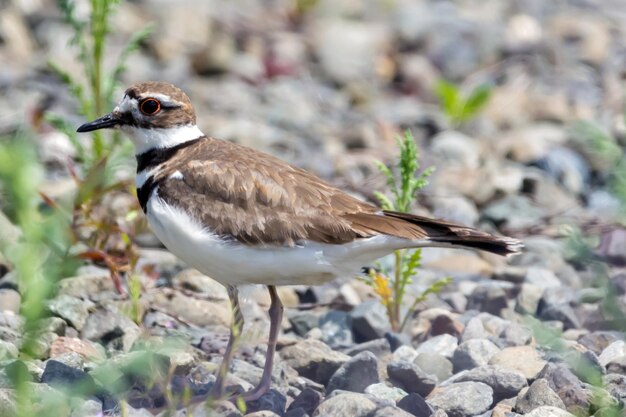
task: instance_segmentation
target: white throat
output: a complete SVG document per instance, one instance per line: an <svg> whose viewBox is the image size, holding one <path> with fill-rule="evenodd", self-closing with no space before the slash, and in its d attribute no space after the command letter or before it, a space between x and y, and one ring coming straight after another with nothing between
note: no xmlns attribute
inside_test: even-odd
<svg viewBox="0 0 626 417"><path fill-rule="evenodd" d="M156 128L150 129L131 126L122 126L121 130L128 135L134 144L135 148L135 153L138 155L153 149L159 149L172 147L191 140L204 136L201 130L195 125L184 125L167 128Z"/></svg>

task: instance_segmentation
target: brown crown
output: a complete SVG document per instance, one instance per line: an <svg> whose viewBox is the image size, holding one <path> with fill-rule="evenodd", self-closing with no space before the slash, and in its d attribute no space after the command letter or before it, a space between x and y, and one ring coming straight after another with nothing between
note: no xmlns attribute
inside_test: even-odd
<svg viewBox="0 0 626 417"><path fill-rule="evenodd" d="M148 98L155 97L160 100L160 96L165 96L169 99L167 103L162 103L162 110L150 117L146 117L139 121L135 121L138 126L148 128L165 128L180 125L196 124L196 120L195 111L187 94L175 86L165 82L149 81L135 84L128 88L125 93L128 97L136 99L140 102Z"/></svg>

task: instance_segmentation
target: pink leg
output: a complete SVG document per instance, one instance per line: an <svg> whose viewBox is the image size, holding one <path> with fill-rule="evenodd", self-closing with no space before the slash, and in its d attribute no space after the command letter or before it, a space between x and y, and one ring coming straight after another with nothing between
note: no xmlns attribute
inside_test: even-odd
<svg viewBox="0 0 626 417"><path fill-rule="evenodd" d="M283 314L283 306L278 296L275 286L271 285L268 288L271 299L271 304L269 309L270 325L270 331L265 363L261 380L257 386L252 390L242 395L245 401L252 401L259 398L269 391L271 384L271 379L274 359L277 341Z"/></svg>

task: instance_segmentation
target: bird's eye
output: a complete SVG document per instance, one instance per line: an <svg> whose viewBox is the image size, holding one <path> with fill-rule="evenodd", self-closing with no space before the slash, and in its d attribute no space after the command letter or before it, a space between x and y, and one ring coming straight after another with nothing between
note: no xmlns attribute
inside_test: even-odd
<svg viewBox="0 0 626 417"><path fill-rule="evenodd" d="M161 108L161 105L159 101L153 98L147 98L141 102L139 107L140 107L141 112L146 115L153 115L157 113Z"/></svg>

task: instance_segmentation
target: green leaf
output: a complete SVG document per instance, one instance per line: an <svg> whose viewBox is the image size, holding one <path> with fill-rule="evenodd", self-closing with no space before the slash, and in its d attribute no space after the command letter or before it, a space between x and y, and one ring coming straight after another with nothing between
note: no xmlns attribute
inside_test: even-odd
<svg viewBox="0 0 626 417"><path fill-rule="evenodd" d="M460 89L454 84L444 80L439 80L435 86L435 94L439 100L442 108L447 117L452 120L456 120L462 102Z"/></svg>
<svg viewBox="0 0 626 417"><path fill-rule="evenodd" d="M104 189L105 185L107 162L107 157L102 158L90 168L80 186L76 197L75 204L77 207L83 204L98 194Z"/></svg>
<svg viewBox="0 0 626 417"><path fill-rule="evenodd" d="M374 190L374 194L377 199L378 199L382 209L384 210L395 211L395 208L393 203L387 196L380 192Z"/></svg>
<svg viewBox="0 0 626 417"><path fill-rule="evenodd" d="M461 122L475 117L486 105L491 97L492 87L488 84L483 84L473 89L468 98L464 102L460 113L458 116Z"/></svg>

